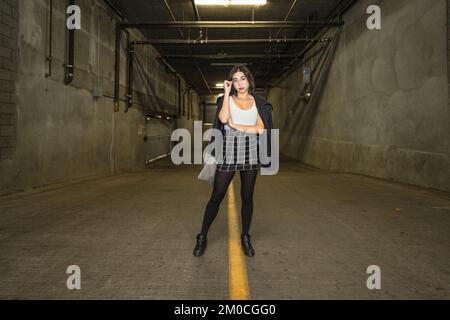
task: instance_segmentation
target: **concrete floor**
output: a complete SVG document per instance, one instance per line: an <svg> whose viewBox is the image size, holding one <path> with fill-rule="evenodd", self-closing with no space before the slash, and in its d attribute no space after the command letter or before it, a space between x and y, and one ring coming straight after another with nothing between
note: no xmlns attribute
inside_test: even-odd
<svg viewBox="0 0 450 320"><path fill-rule="evenodd" d="M200 166L172 166L167 158L138 173L99 178L0 198L0 299L22 298L177 299L228 299L227 198L223 202L218 216L209 233L209 245L205 255L199 259L192 255L196 234L200 228L204 210L211 191L209 186L196 180ZM254 217L250 232L257 256L247 259L248 280L252 299L326 299L411 298L415 299L450 298L450 194L355 175L327 173L284 159L277 176L258 176L254 199ZM70 265L80 265L82 290L69 291L66 287L66 268ZM368 265L378 265L381 269L381 290L369 290L366 286ZM235 193L238 197L239 178L235 175Z"/></svg>

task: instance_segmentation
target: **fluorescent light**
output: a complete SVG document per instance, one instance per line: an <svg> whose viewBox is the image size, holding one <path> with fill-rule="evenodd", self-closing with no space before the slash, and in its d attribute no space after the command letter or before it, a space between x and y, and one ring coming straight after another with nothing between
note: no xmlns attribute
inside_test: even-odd
<svg viewBox="0 0 450 320"><path fill-rule="evenodd" d="M240 64L241 65L248 65L248 63L244 63L232 62L224 62L220 63L210 63L211 66L232 66Z"/></svg>
<svg viewBox="0 0 450 320"><path fill-rule="evenodd" d="M195 0L195 4L198 5L222 5L224 6L229 5L229 0Z"/></svg>
<svg viewBox="0 0 450 320"><path fill-rule="evenodd" d="M214 86L217 88L224 88L224 83L218 83Z"/></svg>
<svg viewBox="0 0 450 320"><path fill-rule="evenodd" d="M198 5L220 5L224 6L235 5L256 5L254 6L266 5L267 1L268 0L195 0L195 4Z"/></svg>

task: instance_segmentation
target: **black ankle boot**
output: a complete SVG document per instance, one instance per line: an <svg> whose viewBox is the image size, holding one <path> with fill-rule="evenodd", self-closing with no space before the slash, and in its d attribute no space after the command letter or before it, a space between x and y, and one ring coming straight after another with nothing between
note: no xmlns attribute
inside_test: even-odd
<svg viewBox="0 0 450 320"><path fill-rule="evenodd" d="M251 244L250 239L250 235L241 235L241 242L245 255L251 257L255 255L255 251Z"/></svg>
<svg viewBox="0 0 450 320"><path fill-rule="evenodd" d="M207 246L207 238L206 236L202 234L198 234L197 237L197 242L195 248L193 252L194 256L199 256L203 255Z"/></svg>

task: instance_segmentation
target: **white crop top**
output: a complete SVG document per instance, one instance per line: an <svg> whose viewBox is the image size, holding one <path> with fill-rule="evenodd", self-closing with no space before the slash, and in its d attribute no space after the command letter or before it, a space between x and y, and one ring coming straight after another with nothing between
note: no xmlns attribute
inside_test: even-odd
<svg viewBox="0 0 450 320"><path fill-rule="evenodd" d="M237 124L246 125L256 125L257 121L258 112L256 107L256 103L254 103L252 107L249 109L244 110L238 107L231 96L229 98L229 105L231 116L233 123ZM230 128L227 123L226 125L225 123L225 129L230 129Z"/></svg>

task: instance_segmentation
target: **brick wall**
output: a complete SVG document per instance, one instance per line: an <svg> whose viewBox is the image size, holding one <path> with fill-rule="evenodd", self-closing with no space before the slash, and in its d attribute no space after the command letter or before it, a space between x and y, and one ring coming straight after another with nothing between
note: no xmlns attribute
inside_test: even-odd
<svg viewBox="0 0 450 320"><path fill-rule="evenodd" d="M18 0L0 0L0 160L11 159L16 145L16 114L15 91L15 82L17 67L17 34L18 16L17 12L18 8Z"/></svg>

